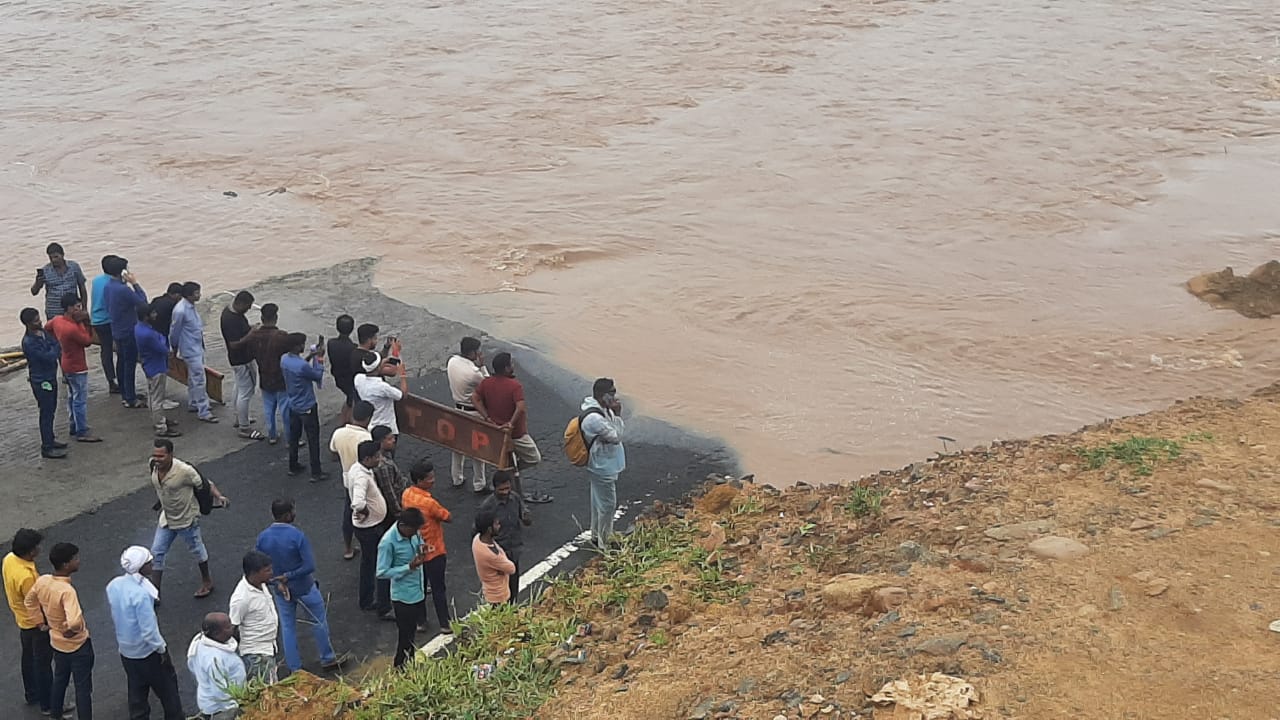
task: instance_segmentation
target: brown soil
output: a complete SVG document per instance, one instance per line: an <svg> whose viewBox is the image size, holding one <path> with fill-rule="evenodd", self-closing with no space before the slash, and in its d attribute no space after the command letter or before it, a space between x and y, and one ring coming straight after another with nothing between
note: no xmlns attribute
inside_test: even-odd
<svg viewBox="0 0 1280 720"><path fill-rule="evenodd" d="M1280 498L1271 446L1280 450L1280 409L1273 390L1243 401L1192 399L1161 412L1104 423L1067 436L998 443L864 480L892 490L879 517L857 520L843 510L850 488L796 488L780 493L746 484L742 492L759 500L758 513L689 514L709 535L713 524L726 530L721 553L741 559L741 578L755 585L744 603L700 604L687 594L688 578L674 575L667 584L672 606L655 616L653 629L636 626L643 609L596 618L595 664L568 670L561 689L538 717L614 720L684 718L910 717L868 702L886 682L938 671L966 680L978 690L975 718L1274 718L1274 679L1280 676L1280 636L1267 628L1280 614ZM1179 440L1181 456L1156 462L1150 477L1114 460L1093 470L1077 452L1134 436ZM1041 560L1028 549L1029 543L1048 533L1088 545L1088 554L1072 560ZM902 602L891 614L874 601Z"/></svg>
<svg viewBox="0 0 1280 720"><path fill-rule="evenodd" d="M1268 318L1280 312L1280 263L1274 260L1257 267L1246 277L1236 276L1230 266L1219 272L1206 273L1187 281L1187 289L1194 295L1216 307L1233 309L1246 317L1255 318Z"/></svg>

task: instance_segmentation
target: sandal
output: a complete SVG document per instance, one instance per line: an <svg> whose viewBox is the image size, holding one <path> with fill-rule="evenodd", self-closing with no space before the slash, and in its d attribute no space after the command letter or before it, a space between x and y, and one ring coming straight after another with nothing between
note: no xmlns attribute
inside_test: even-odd
<svg viewBox="0 0 1280 720"><path fill-rule="evenodd" d="M127 402L122 401L123 406L128 409L145 409L148 407L146 403L140 400L136 400L135 402L131 404Z"/></svg>
<svg viewBox="0 0 1280 720"><path fill-rule="evenodd" d="M101 438L94 436L85 435L81 436L76 436L76 441L83 443L98 443L103 442Z"/></svg>
<svg viewBox="0 0 1280 720"><path fill-rule="evenodd" d="M352 560L357 556L359 552L359 548L353 548L348 552L344 552L343 557L343 561L348 561Z"/></svg>
<svg viewBox="0 0 1280 720"><path fill-rule="evenodd" d="M194 592L193 597L197 599L202 599L210 596L214 591L215 587L211 586L206 589L202 588L195 593Z"/></svg>
<svg viewBox="0 0 1280 720"><path fill-rule="evenodd" d="M241 431L238 433L241 438L248 440L260 441L267 437L257 430L249 430L247 431Z"/></svg>
<svg viewBox="0 0 1280 720"><path fill-rule="evenodd" d="M532 491L524 494L523 498L525 502L533 504L545 504L553 502L554 498L548 494L536 491Z"/></svg>
<svg viewBox="0 0 1280 720"><path fill-rule="evenodd" d="M216 417L211 415L207 416L198 417L199 421L211 424L215 424L219 423L219 419Z"/></svg>
<svg viewBox="0 0 1280 720"><path fill-rule="evenodd" d="M155 436L159 438L171 438L182 437L182 432L170 428L165 429L167 430L155 432Z"/></svg>

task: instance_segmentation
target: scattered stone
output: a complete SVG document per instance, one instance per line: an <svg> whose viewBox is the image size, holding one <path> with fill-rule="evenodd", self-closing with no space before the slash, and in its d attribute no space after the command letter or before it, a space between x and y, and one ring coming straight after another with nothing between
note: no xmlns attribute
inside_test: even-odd
<svg viewBox="0 0 1280 720"><path fill-rule="evenodd" d="M777 643L786 641L788 638L788 633L784 630L776 630L765 636L762 641L762 647L768 647Z"/></svg>
<svg viewBox="0 0 1280 720"><path fill-rule="evenodd" d="M712 514L718 514L729 508L732 502L739 494L738 489L726 484L722 484L714 487L697 501L698 508L705 513Z"/></svg>
<svg viewBox="0 0 1280 720"><path fill-rule="evenodd" d="M821 705L825 702L825 698L820 694L815 693L807 698L807 702L811 704L817 705Z"/></svg>
<svg viewBox="0 0 1280 720"><path fill-rule="evenodd" d="M611 676L611 679L616 680L620 680L628 673L629 669L629 665L625 663L621 664Z"/></svg>
<svg viewBox="0 0 1280 720"><path fill-rule="evenodd" d="M238 193L234 191L229 190L223 192L224 197L225 196L234 198L238 197Z"/></svg>
<svg viewBox="0 0 1280 720"><path fill-rule="evenodd" d="M874 629L881 629L899 620L901 615L895 610L886 614L874 624Z"/></svg>
<svg viewBox="0 0 1280 720"><path fill-rule="evenodd" d="M661 610L667 607L669 603L669 599L665 592L659 589L655 589L645 593L642 599L644 607L654 610Z"/></svg>
<svg viewBox="0 0 1280 720"><path fill-rule="evenodd" d="M1157 578L1148 584L1146 590L1146 594L1151 597L1155 597L1164 593L1169 587L1169 581L1162 578Z"/></svg>
<svg viewBox="0 0 1280 720"><path fill-rule="evenodd" d="M1146 534L1146 539L1153 540L1160 539L1179 531L1175 528L1156 528Z"/></svg>
<svg viewBox="0 0 1280 720"><path fill-rule="evenodd" d="M886 587L877 589L872 593L868 605L869 609L875 613L881 613L891 611L904 604L909 598L908 590L898 587Z"/></svg>
<svg viewBox="0 0 1280 720"><path fill-rule="evenodd" d="M821 593L825 604L832 609L853 610L858 610L863 606L866 596L870 593L880 584L876 578L850 573L845 573L834 577L823 586Z"/></svg>
<svg viewBox="0 0 1280 720"><path fill-rule="evenodd" d="M740 682L736 691L740 695L746 695L752 692L756 686L757 682L754 678L745 678Z"/></svg>
<svg viewBox="0 0 1280 720"><path fill-rule="evenodd" d="M983 647L980 651L983 658L992 663L999 664L1003 662L1003 655L997 650Z"/></svg>
<svg viewBox="0 0 1280 720"><path fill-rule="evenodd" d="M1141 519L1136 519L1130 524L1129 529L1131 531L1137 531L1149 529L1154 527L1154 522Z"/></svg>
<svg viewBox="0 0 1280 720"><path fill-rule="evenodd" d="M847 671L842 671L837 674L834 680L834 684L838 685L843 684L848 681L851 677L851 672Z"/></svg>
<svg viewBox="0 0 1280 720"><path fill-rule="evenodd" d="M636 624L641 627L654 627L657 618L651 614L642 614L637 617Z"/></svg>
<svg viewBox="0 0 1280 720"><path fill-rule="evenodd" d="M964 551L957 556L953 563L962 569L972 572L987 573L992 571L996 564L996 559L993 557L984 553L973 551Z"/></svg>
<svg viewBox="0 0 1280 720"><path fill-rule="evenodd" d="M990 528L983 533L989 538L1000 541L1019 540L1027 540L1040 535L1044 535L1056 529L1056 523L1051 520L1033 520Z"/></svg>
<svg viewBox="0 0 1280 720"><path fill-rule="evenodd" d="M1203 478L1195 481L1195 486L1197 487L1215 490L1223 492L1231 492L1236 489L1234 486L1211 479L1207 478Z"/></svg>
<svg viewBox="0 0 1280 720"><path fill-rule="evenodd" d="M890 570L900 576L904 577L909 576L912 565L910 562L900 562L890 566Z"/></svg>
<svg viewBox="0 0 1280 720"><path fill-rule="evenodd" d="M1048 536L1032 541L1027 548L1036 556L1044 559L1067 560L1078 558L1088 554L1089 548L1080 542L1073 539L1057 536Z"/></svg>
<svg viewBox="0 0 1280 720"><path fill-rule="evenodd" d="M1210 526L1216 523L1214 520L1208 517L1199 516L1191 519L1189 525L1197 528Z"/></svg>
<svg viewBox="0 0 1280 720"><path fill-rule="evenodd" d="M711 715L716 703L715 699L708 699L702 701L691 710L687 716L687 720L707 720Z"/></svg>
<svg viewBox="0 0 1280 720"><path fill-rule="evenodd" d="M1075 466L1069 463L1059 464L1058 469L1059 471L1065 473L1071 473L1075 471Z"/></svg>
<svg viewBox="0 0 1280 720"><path fill-rule="evenodd" d="M709 553L716 551L725 544L727 538L724 529L718 525L713 525L708 535L697 540L697 543L700 548Z"/></svg>
<svg viewBox="0 0 1280 720"><path fill-rule="evenodd" d="M678 625L687 621L692 615L692 611L689 607L679 604L673 604L666 607L667 617L670 623L674 625Z"/></svg>
<svg viewBox="0 0 1280 720"><path fill-rule="evenodd" d="M734 626L734 636L745 639L752 637L756 634L755 630L750 624L738 624Z"/></svg>
<svg viewBox="0 0 1280 720"><path fill-rule="evenodd" d="M956 633L932 638L921 642L913 648L914 652L921 653L937 657L952 655L968 642L968 636L962 633Z"/></svg>
<svg viewBox="0 0 1280 720"><path fill-rule="evenodd" d="M897 549L897 556L902 560L912 562L918 561L925 555L925 550L920 544L913 541L907 541L900 544Z"/></svg>
<svg viewBox="0 0 1280 720"><path fill-rule="evenodd" d="M820 507L822 503L822 499L814 499L808 503L805 510L805 514L810 514L816 511Z"/></svg>
<svg viewBox="0 0 1280 720"><path fill-rule="evenodd" d="M909 638L915 636L918 631L918 626L912 625L904 628L898 632L898 637L903 638Z"/></svg>
<svg viewBox="0 0 1280 720"><path fill-rule="evenodd" d="M1121 588L1114 586L1110 589L1109 596L1109 607L1111 611L1118 611L1124 608L1126 604L1126 600Z"/></svg>
<svg viewBox="0 0 1280 720"><path fill-rule="evenodd" d="M996 610L987 610L974 613L971 617L972 621L979 624L994 624L1000 621L1000 613Z"/></svg>

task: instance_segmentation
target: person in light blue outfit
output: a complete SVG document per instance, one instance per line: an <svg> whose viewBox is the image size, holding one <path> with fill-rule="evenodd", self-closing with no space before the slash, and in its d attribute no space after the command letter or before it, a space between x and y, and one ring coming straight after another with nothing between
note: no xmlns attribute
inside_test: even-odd
<svg viewBox="0 0 1280 720"><path fill-rule="evenodd" d="M164 712L164 720L182 720L186 717L183 711L176 672L165 641L159 630L155 607L158 600L158 590L150 581L153 557L149 550L140 546L132 546L124 551L119 562L126 573L109 582L106 591L126 679L130 718L150 718L150 693L154 693L160 701Z"/></svg>
<svg viewBox="0 0 1280 720"><path fill-rule="evenodd" d="M422 567L427 561L426 550L419 532L426 520L418 508L410 507L401 511L396 525L388 529L380 540L377 549L376 577L391 580L391 598L398 630L397 646L392 667L401 668L414 653L414 639L417 628L426 618L424 575Z"/></svg>
<svg viewBox="0 0 1280 720"><path fill-rule="evenodd" d="M182 298L174 308L168 336L171 347L186 364L188 372L188 408L197 412L199 420L214 424L219 421L211 412L206 380L204 359L205 353L203 321L195 306L201 296L201 286L193 281L182 284Z"/></svg>
<svg viewBox="0 0 1280 720"><path fill-rule="evenodd" d="M111 322L106 293L107 287L113 278L107 271L108 266L112 265L117 256L109 254L102 258L101 264L103 271L92 280L91 291L90 320L94 332L100 343L100 357L104 375L108 381L109 393L117 395L120 391L117 383L114 360L115 348L112 333Z"/></svg>
<svg viewBox="0 0 1280 720"><path fill-rule="evenodd" d="M613 526L617 504L616 493L616 480L626 466L625 450L622 441L624 426L621 403L617 399L615 382L609 378L599 378L593 384L593 395L584 399L581 407L580 426L589 451L588 469L591 474L590 497L591 501L590 524L591 535L598 548L607 549Z"/></svg>
<svg viewBox="0 0 1280 720"><path fill-rule="evenodd" d="M187 665L197 684L197 705L202 715L210 720L233 720L240 715L240 709L232 693L238 688L243 688L247 682L247 670L237 651L239 643L234 636L234 628L227 613L214 612L205 615L201 631L192 640L188 648Z"/></svg>

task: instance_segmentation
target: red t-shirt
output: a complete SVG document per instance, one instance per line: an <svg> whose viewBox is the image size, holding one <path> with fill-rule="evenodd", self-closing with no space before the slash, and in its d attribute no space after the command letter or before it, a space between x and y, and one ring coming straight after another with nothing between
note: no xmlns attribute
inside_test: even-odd
<svg viewBox="0 0 1280 720"><path fill-rule="evenodd" d="M481 398L491 420L498 425L507 424L515 414L517 403L525 400L522 384L514 378L503 376L493 376L483 379L474 392ZM514 439L527 435L527 413L512 427L511 435Z"/></svg>
<svg viewBox="0 0 1280 720"><path fill-rule="evenodd" d="M85 348L92 344L93 337L88 326L71 320L65 316L61 315L48 320L45 328L57 339L61 347L61 355L60 364L65 375L88 371Z"/></svg>

